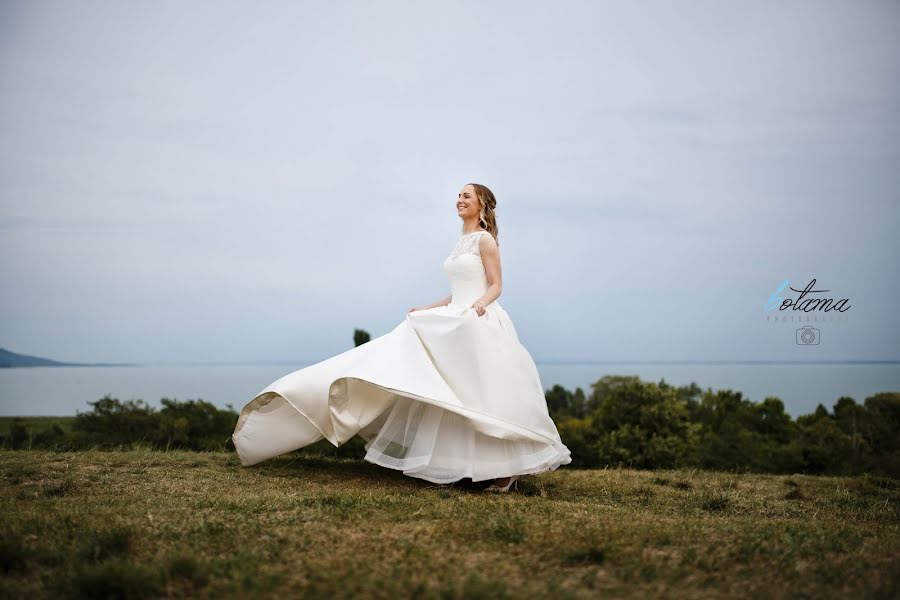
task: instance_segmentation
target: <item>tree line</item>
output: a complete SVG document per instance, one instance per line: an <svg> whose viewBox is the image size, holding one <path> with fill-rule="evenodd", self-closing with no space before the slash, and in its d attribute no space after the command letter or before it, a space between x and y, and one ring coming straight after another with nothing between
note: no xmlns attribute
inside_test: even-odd
<svg viewBox="0 0 900 600"><path fill-rule="evenodd" d="M721 470L738 470L768 473L804 473L855 474L869 472L900 478L900 392L883 392L872 395L859 404L851 397L840 397L830 411L820 404L813 413L793 418L785 411L783 402L776 397L768 397L759 403L744 398L741 392L728 389L703 390L694 383L678 387L667 384L664 379L658 383L641 381L638 377L609 375L592 384L589 396L579 388L572 392L558 385L547 391L548 408L564 442L573 453L572 467L626 466L640 468L694 467Z"/></svg>
<svg viewBox="0 0 900 600"><path fill-rule="evenodd" d="M830 411L820 404L813 413L791 418L780 399L771 396L758 403L745 398L740 391L702 389L694 383L678 387L661 382L644 382L636 376L605 376L593 384L588 395L580 387L572 391L558 385L546 391L547 408L572 456L571 467L624 466L643 469L688 467L770 473L880 474L900 478L900 392L883 392L867 397L861 405L849 397L840 397ZM78 413L65 429L59 424L37 431L22 419L13 419L7 434L0 436L0 447L70 450L131 447L137 444L159 449L234 450L231 437L239 414L231 407L223 409L203 400L180 401L163 397L159 410L140 400L121 401L108 395L89 404L92 410ZM298 452L357 458L365 455L364 442L358 435L337 449L324 439Z"/></svg>

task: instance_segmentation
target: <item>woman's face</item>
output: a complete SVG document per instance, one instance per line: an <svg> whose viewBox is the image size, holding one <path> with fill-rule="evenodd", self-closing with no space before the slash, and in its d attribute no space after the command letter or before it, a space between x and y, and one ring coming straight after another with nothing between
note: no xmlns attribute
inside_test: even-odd
<svg viewBox="0 0 900 600"><path fill-rule="evenodd" d="M464 220L475 218L479 215L479 203L473 185L467 185L463 187L458 196L457 205L458 216Z"/></svg>

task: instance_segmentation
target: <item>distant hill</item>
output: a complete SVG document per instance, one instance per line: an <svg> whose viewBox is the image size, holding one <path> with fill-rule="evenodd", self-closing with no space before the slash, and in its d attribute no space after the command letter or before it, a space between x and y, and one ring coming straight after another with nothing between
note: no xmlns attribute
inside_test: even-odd
<svg viewBox="0 0 900 600"><path fill-rule="evenodd" d="M50 359L15 353L0 347L0 368L13 368L24 367L47 366L135 366L130 363L71 363L56 361Z"/></svg>

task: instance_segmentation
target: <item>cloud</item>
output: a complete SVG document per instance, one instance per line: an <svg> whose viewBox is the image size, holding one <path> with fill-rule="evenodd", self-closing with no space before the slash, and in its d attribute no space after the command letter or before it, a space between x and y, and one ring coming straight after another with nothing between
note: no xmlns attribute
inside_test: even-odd
<svg viewBox="0 0 900 600"><path fill-rule="evenodd" d="M440 265L460 230L453 206L459 188L468 181L486 182L498 196L505 283L504 305L515 309L535 353L625 358L772 355L771 343L753 322L740 323L745 346L737 350L720 325L757 305L775 279L823 272L880 308L867 316L898 332L898 319L883 300L897 293L896 278L884 277L900 247L891 225L897 222L900 53L896 5L825 3L729 5L699 2L685 4L571 3L564 9L541 3L341 5L174 3L6 3L0 9L0 270L5 286L0 308L7 347L92 360L254 360L273 355L265 337L253 332L305 329L290 340L299 347L331 348L335 334L364 319L385 330L400 308L441 298L448 292ZM862 335L831 351L838 357L885 355L895 350ZM164 344L154 337L164 315L174 329ZM233 344L198 342L224 335L233 327ZM651 351L641 340L664 331ZM208 322L212 302L224 321ZM124 318L135 339L119 337ZM52 334L42 333L49 314L55 322Z"/></svg>

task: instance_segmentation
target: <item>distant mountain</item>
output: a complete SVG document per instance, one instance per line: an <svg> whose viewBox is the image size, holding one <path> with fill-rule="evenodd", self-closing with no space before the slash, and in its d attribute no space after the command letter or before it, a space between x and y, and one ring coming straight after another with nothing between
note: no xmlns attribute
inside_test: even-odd
<svg viewBox="0 0 900 600"><path fill-rule="evenodd" d="M56 361L49 359L15 353L0 347L0 368L13 368L24 367L47 366L135 366L134 364L126 363L71 363Z"/></svg>

